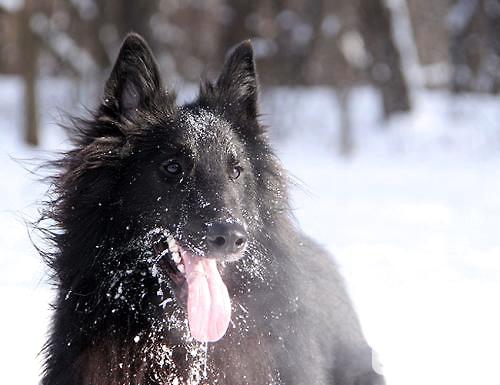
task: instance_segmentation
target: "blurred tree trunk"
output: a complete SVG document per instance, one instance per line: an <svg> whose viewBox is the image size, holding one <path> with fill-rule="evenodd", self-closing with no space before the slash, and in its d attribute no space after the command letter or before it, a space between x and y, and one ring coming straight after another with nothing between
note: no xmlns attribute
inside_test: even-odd
<svg viewBox="0 0 500 385"><path fill-rule="evenodd" d="M353 151L354 147L354 143L352 130L352 126L350 117L349 94L349 88L339 88L337 91L338 104L339 108L340 119L340 123L339 152L341 156L347 157L351 155Z"/></svg>
<svg viewBox="0 0 500 385"><path fill-rule="evenodd" d="M73 1L68 1L64 3L68 8L68 14L74 25L67 32L82 48L84 47L95 61L100 70L106 69L112 64L106 50L105 42L109 42L109 36L102 37L101 34L108 21L106 11L108 6L113 6L113 1L103 2L100 1L96 2L97 11L95 17L88 20L83 20L79 10Z"/></svg>
<svg viewBox="0 0 500 385"><path fill-rule="evenodd" d="M500 88L500 77L498 69L500 65L500 47L498 35L500 31L500 0L456 0L451 8L448 19L451 33L450 44L450 52L453 66L452 83L452 91L457 92L498 92Z"/></svg>
<svg viewBox="0 0 500 385"><path fill-rule="evenodd" d="M231 14L229 18L226 21L224 32L221 37L222 43L221 45L222 49L222 55L224 56L228 47L232 47L240 41L252 37L251 32L248 27L247 17L256 11L260 2L258 1L232 0L229 5Z"/></svg>
<svg viewBox="0 0 500 385"><path fill-rule="evenodd" d="M500 71L497 69L500 65L500 0L494 0L489 3L491 10L485 13L488 21L487 26L488 42L490 50L489 58L488 59L490 66L492 80L491 81L491 91L494 93L500 93Z"/></svg>
<svg viewBox="0 0 500 385"><path fill-rule="evenodd" d="M410 107L407 85L402 72L400 54L395 44L391 24L391 15L389 10L385 5L382 0L359 0L357 10L359 17L359 29L372 60L369 66L369 76L374 85L380 90L383 98L384 114L386 118L394 113L409 111Z"/></svg>
<svg viewBox="0 0 500 385"><path fill-rule="evenodd" d="M149 44L153 50L156 50L156 41L152 36L152 32L150 24L151 18L157 9L157 0L139 1L131 1L124 3L124 2L116 0L112 2L114 12L111 14L115 16L115 21L118 33L122 40L128 32L135 32L141 35Z"/></svg>
<svg viewBox="0 0 500 385"><path fill-rule="evenodd" d="M25 141L31 145L38 145L39 141L38 134L37 86L37 65L38 53L37 40L33 34L30 26L30 22L33 6L33 0L26 0L23 8L19 12L19 32L21 60L21 70L24 83L24 133Z"/></svg>
<svg viewBox="0 0 500 385"><path fill-rule="evenodd" d="M399 0L403 3L406 1L418 55L419 60L424 66L431 65L438 63L445 63L449 61L449 32L447 24L444 22L448 14L450 6L450 0Z"/></svg>
<svg viewBox="0 0 500 385"><path fill-rule="evenodd" d="M452 91L459 92L470 91L474 89L474 74L478 71L480 59L480 46L477 33L479 26L478 20L480 11L479 0L455 0L449 15L449 21L451 33L450 40L450 52L453 66L452 83Z"/></svg>

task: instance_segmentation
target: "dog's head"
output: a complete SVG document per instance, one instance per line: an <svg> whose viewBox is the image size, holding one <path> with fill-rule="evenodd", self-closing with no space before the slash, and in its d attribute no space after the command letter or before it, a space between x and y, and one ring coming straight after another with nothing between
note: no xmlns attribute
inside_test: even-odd
<svg viewBox="0 0 500 385"><path fill-rule="evenodd" d="M203 83L196 101L182 106L177 105L174 94L163 87L156 63L147 45L139 36L133 34L126 37L105 89L102 104L91 121L80 125L76 137L77 148L68 155L67 169L59 184L66 197L62 202L63 221L67 230L92 232L99 223L114 250L137 239L143 240L151 263L158 267L179 302L185 300L191 333L199 341L217 341L225 332L230 320L231 306L227 283L235 281L234 277L224 277L223 265L260 257L259 242L267 236L266 232L286 209L285 178L269 146L264 130L258 121L258 88L252 47L249 41L241 43L230 54L217 81ZM101 254L110 270L116 271L120 269L115 260L121 258ZM99 245L102 250L111 247ZM93 214L88 220L89 209Z"/></svg>

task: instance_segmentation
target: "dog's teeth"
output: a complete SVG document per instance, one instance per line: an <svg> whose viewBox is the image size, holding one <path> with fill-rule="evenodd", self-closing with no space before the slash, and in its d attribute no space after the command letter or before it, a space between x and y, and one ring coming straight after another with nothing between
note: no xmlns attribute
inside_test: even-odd
<svg viewBox="0 0 500 385"><path fill-rule="evenodd" d="M175 251L174 249L177 249L177 245L174 239L172 238L168 238L167 240L168 246L170 250Z"/></svg>
<svg viewBox="0 0 500 385"><path fill-rule="evenodd" d="M172 258L175 263L178 264L181 262L181 258L180 254L176 251L175 251L173 252L172 253Z"/></svg>
<svg viewBox="0 0 500 385"><path fill-rule="evenodd" d="M177 268L181 273L185 273L185 268L183 264L181 263L180 262L177 266Z"/></svg>

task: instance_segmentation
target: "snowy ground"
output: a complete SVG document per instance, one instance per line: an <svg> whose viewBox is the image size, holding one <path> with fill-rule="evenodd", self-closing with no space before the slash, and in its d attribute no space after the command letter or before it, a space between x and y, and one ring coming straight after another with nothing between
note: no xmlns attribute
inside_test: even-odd
<svg viewBox="0 0 500 385"><path fill-rule="evenodd" d="M383 128L379 118L377 100L369 90L361 90L352 95L352 114L358 150L350 161L334 156L337 115L334 95L329 90L318 89L313 92L292 93L281 89L267 97L267 121L284 131L293 130L292 137L277 144L281 157L300 185L293 195L297 218L305 230L335 254L348 283L368 339L378 352L390 385L500 384L497 348L500 344L500 241L497 234L500 223L500 108L500 99L469 97L454 98L441 92L416 94L416 108L413 113L394 119ZM44 188L12 158L44 157L44 153L26 148L19 141L20 91L16 80L0 78L0 160L3 179L0 191L0 242L4 251L0 258L1 343L2 383L26 385L36 383L40 369L39 351L44 341L49 315L48 304L52 293L45 279L44 269L28 239L23 217L33 217ZM59 149L63 140L57 128L49 123L59 120L55 105L68 108L73 99L67 97L63 86L53 83L42 88L44 138L43 149Z"/></svg>

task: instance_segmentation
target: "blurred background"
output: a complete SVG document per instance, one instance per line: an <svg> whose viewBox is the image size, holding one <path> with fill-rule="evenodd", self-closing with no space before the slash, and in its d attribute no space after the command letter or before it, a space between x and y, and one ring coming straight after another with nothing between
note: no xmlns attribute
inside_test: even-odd
<svg viewBox="0 0 500 385"><path fill-rule="evenodd" d="M335 254L359 312L366 335L379 354L389 385L500 384L497 349L500 344L500 238L500 23L500 0L175 0L125 1L111 0L0 0L0 168L3 177L0 183L0 295L2 314L0 318L2 383L33 384L39 380L41 351L49 321L49 305L53 294L43 266L29 239L24 220L36 218L39 203L47 187L28 171L70 145L59 124L70 114L83 115L98 104L103 86L125 33L133 30L144 36L156 54L167 87L178 89L180 103L194 97L200 77L215 78L229 48L243 39L252 38L261 82L262 119L279 154L296 183L293 196L295 214L303 229Z"/></svg>

